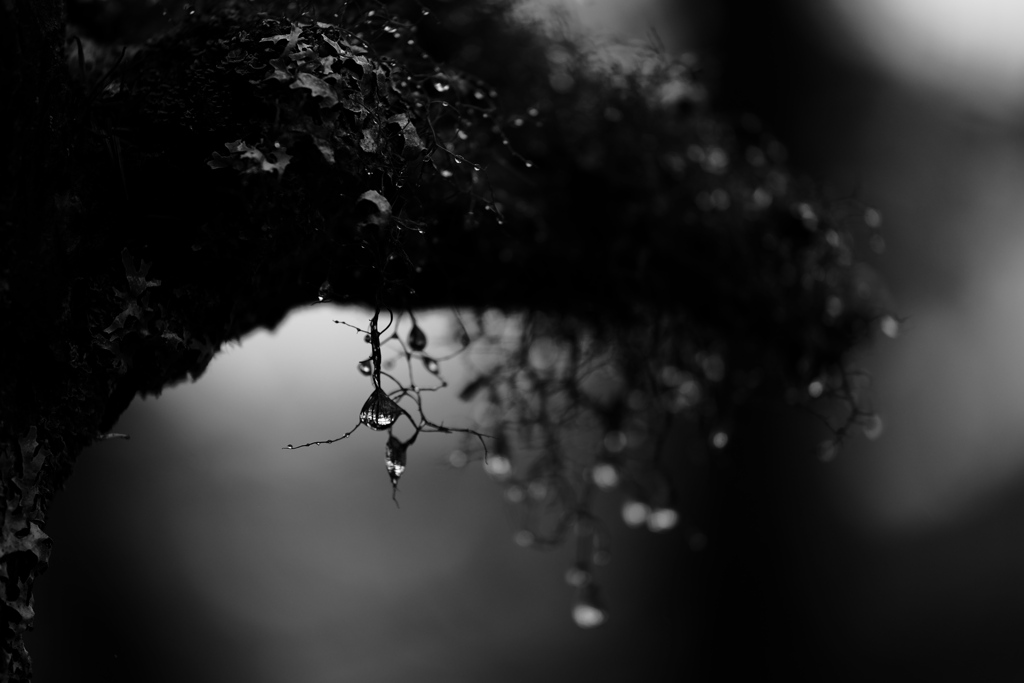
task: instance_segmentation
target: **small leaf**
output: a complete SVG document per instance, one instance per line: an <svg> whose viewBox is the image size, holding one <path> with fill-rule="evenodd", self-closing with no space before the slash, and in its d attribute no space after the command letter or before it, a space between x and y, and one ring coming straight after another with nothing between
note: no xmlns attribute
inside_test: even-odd
<svg viewBox="0 0 1024 683"><path fill-rule="evenodd" d="M378 192L374 190L368 190L358 197L360 202L368 202L372 204L376 207L377 211L385 216L390 216L392 210L389 201Z"/></svg>
<svg viewBox="0 0 1024 683"><path fill-rule="evenodd" d="M309 89L313 96L322 98L321 107L327 108L333 106L339 102L337 96L331 87L324 81L312 74L301 72L296 76L296 81L291 84L290 88L295 89L304 88Z"/></svg>
<svg viewBox="0 0 1024 683"><path fill-rule="evenodd" d="M283 40L288 40L287 44L282 54L282 56L286 55L294 49L302 32L302 28L295 24L289 34L280 34L266 38L262 38L260 42L271 42L276 43Z"/></svg>
<svg viewBox="0 0 1024 683"><path fill-rule="evenodd" d="M270 162L264 158L261 164L261 170L266 171L276 171L282 174L284 170L290 162L291 156L281 151L277 151L275 154L277 161L273 163Z"/></svg>
<svg viewBox="0 0 1024 683"><path fill-rule="evenodd" d="M321 35L322 39L331 47L337 52L339 56L346 56L348 53L341 45L326 35Z"/></svg>
<svg viewBox="0 0 1024 683"><path fill-rule="evenodd" d="M334 151L328 142L318 137L314 137L313 141L316 146L328 164L334 164L335 160Z"/></svg>
<svg viewBox="0 0 1024 683"><path fill-rule="evenodd" d="M360 147L364 152L371 153L376 153L378 148L378 141L372 130L364 129L362 132L362 139L360 142Z"/></svg>
<svg viewBox="0 0 1024 683"><path fill-rule="evenodd" d="M402 133L406 149L418 152L424 150L425 146L415 127L409 120L407 114L399 114L388 119L388 124L397 125Z"/></svg>

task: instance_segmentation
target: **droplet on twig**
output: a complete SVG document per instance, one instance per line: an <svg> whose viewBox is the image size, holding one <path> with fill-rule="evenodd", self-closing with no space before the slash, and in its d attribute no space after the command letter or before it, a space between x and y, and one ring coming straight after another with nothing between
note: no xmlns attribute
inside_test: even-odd
<svg viewBox="0 0 1024 683"><path fill-rule="evenodd" d="M414 324L408 335L407 342L411 349L418 352L423 350L427 344L427 338L424 332L415 324Z"/></svg>
<svg viewBox="0 0 1024 683"><path fill-rule="evenodd" d="M377 387L364 404L360 413L360 422L377 431L385 430L393 425L402 414L402 410L395 401L390 398L383 390Z"/></svg>
<svg viewBox="0 0 1024 683"><path fill-rule="evenodd" d="M385 451L387 472L394 489L397 489L398 482L406 467L406 455L407 445L391 434L387 442Z"/></svg>

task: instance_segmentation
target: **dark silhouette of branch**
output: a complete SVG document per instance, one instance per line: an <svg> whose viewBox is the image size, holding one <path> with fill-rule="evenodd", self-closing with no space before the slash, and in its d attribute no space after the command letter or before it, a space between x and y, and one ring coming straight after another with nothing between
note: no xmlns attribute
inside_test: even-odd
<svg viewBox="0 0 1024 683"><path fill-rule="evenodd" d="M464 432L481 445L489 472L506 482L506 497L524 502L523 545L544 544L575 534L579 559L568 580L581 591L576 621L595 626L604 616L591 565L607 555L602 528L587 506L594 490L621 480L638 519L652 528L673 526L671 490L656 482L663 453L654 426L678 414L697 421L712 448L727 448L734 408L760 395L789 396L797 404L820 392L850 402L853 423L866 418L848 384L847 354L888 322L876 282L854 254L859 239L879 232L873 213L851 218L786 169L784 149L753 121L717 115L693 64L651 45L608 53L511 21L508 3L343 2L314 4L211 2L133 21L122 45L114 22L76 14L82 27L67 40L62 2L56 0L13 0L0 6L0 83L11 143L2 164L0 231L0 483L6 500L0 557L3 609L0 660L5 680L29 680L30 662L21 637L32 621L32 584L48 562L45 510L85 446L108 433L132 399L202 373L221 345L259 327L273 327L294 307L330 300L396 312L438 307L496 311L521 327L518 336L478 324L464 345L508 352L463 390L510 416L463 431L427 420L422 393L382 369L381 345L395 342L410 369L413 357L435 376L441 369L418 336L381 338L376 314L369 324L371 393L357 423L384 430L404 415L416 428L411 440L387 439L385 455L394 490L405 466L405 451L420 432ZM602 442L581 461L558 439L578 421L597 420ZM643 418L655 447L639 447L637 421Z"/></svg>

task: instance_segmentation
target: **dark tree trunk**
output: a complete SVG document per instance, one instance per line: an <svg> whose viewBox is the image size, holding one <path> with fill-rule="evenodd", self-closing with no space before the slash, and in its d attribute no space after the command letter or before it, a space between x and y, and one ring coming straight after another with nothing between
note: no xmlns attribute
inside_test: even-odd
<svg viewBox="0 0 1024 683"><path fill-rule="evenodd" d="M64 11L61 0L5 0L0 6L0 84L7 133L0 180L0 356L0 486L4 501L0 531L0 578L3 606L0 622L0 672L3 680L30 680L32 666L22 638L33 620L32 591L35 578L45 569L51 543L43 531L47 506L72 457L92 438L83 428L89 421L94 431L105 401L94 395L75 402L59 398L67 388L58 380L60 363L55 325L62 295L61 264L55 260L52 245L59 236L63 211L60 203L67 179L69 144L67 126L68 77L63 55Z"/></svg>

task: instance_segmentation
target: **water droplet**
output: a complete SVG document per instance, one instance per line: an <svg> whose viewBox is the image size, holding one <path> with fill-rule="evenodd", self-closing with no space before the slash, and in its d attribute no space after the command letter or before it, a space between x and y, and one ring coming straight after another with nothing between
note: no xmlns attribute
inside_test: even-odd
<svg viewBox="0 0 1024 683"><path fill-rule="evenodd" d="M512 464L508 457L500 454L489 454L484 461L484 468L487 473L494 478L500 480L506 479L511 474L512 468Z"/></svg>
<svg viewBox="0 0 1024 683"><path fill-rule="evenodd" d="M709 354L702 359L701 364L705 375L710 381L717 382L723 380L725 373L725 364L722 358L717 354Z"/></svg>
<svg viewBox="0 0 1024 683"><path fill-rule="evenodd" d="M609 432L604 436L603 443L606 450L611 453L619 453L627 446L627 439L625 433L621 431L615 430Z"/></svg>
<svg viewBox="0 0 1024 683"><path fill-rule="evenodd" d="M329 297L331 287L329 281L325 280L320 287L318 291L318 300L322 302Z"/></svg>
<svg viewBox="0 0 1024 683"><path fill-rule="evenodd" d="M430 10L428 9L423 9L421 13L423 15L421 16L426 16L430 15Z"/></svg>
<svg viewBox="0 0 1024 683"><path fill-rule="evenodd" d="M532 168L534 164L530 161L525 161L524 164L527 168Z"/></svg>
<svg viewBox="0 0 1024 683"><path fill-rule="evenodd" d="M618 469L611 462L599 462L592 468L591 475L592 479L597 487L606 491L613 489L619 484L620 479Z"/></svg>
<svg viewBox="0 0 1024 683"><path fill-rule="evenodd" d="M468 456L464 451L456 449L449 454L448 461L451 466L455 468L461 468L468 464Z"/></svg>
<svg viewBox="0 0 1024 683"><path fill-rule="evenodd" d="M507 500L512 503L515 504L521 503L525 498L525 492L522 486L515 484L510 484L505 489L504 493Z"/></svg>
<svg viewBox="0 0 1024 683"><path fill-rule="evenodd" d="M372 364L370 359L361 361L358 365L358 369L361 374L368 376L372 374L373 368Z"/></svg>
<svg viewBox="0 0 1024 683"><path fill-rule="evenodd" d="M824 385L822 381L818 380L815 380L808 384L807 390L808 394L813 398L817 398L821 396L824 390Z"/></svg>
<svg viewBox="0 0 1024 683"><path fill-rule="evenodd" d="M881 330L884 335L890 338L898 338L900 325L898 320L892 316L886 315L881 320L879 324Z"/></svg>
<svg viewBox="0 0 1024 683"><path fill-rule="evenodd" d="M713 433L711 437L711 444L717 449L724 449L727 445L729 441L729 436L727 432L720 430Z"/></svg>
<svg viewBox="0 0 1024 683"><path fill-rule="evenodd" d="M393 487L396 488L399 480L406 468L406 453L407 445L392 435L391 434L387 442L385 452L386 468Z"/></svg>
<svg viewBox="0 0 1024 683"><path fill-rule="evenodd" d="M797 214L801 219L805 227L809 230L816 230L818 223L818 217L813 208L808 203L801 203L796 206Z"/></svg>
<svg viewBox="0 0 1024 683"><path fill-rule="evenodd" d="M519 117L516 117L513 121L513 125L516 127L520 127L524 125L525 122L523 118Z"/></svg>
<svg viewBox="0 0 1024 683"><path fill-rule="evenodd" d="M862 417L860 421L860 427L866 437L870 440L878 439L882 434L884 430L884 423L881 417L876 414L871 414Z"/></svg>
<svg viewBox="0 0 1024 683"><path fill-rule="evenodd" d="M681 381L671 401L670 409L674 412L679 412L696 405L701 401L702 395L702 389L700 384L687 374L687 377Z"/></svg>
<svg viewBox="0 0 1024 683"><path fill-rule="evenodd" d="M446 83L439 82L435 82L434 85L435 90L439 92L445 92L449 90L450 86Z"/></svg>
<svg viewBox="0 0 1024 683"><path fill-rule="evenodd" d="M539 115L539 110L535 107L531 107L527 112L531 117L535 117Z"/></svg>
<svg viewBox="0 0 1024 683"><path fill-rule="evenodd" d="M472 169L477 172L481 171L481 166L477 164L472 164Z"/></svg>
<svg viewBox="0 0 1024 683"><path fill-rule="evenodd" d="M598 593L595 586L588 584L581 589L580 595L572 610L573 619L579 628L592 628L602 625L607 619L607 612L602 606Z"/></svg>
<svg viewBox="0 0 1024 683"><path fill-rule="evenodd" d="M462 162L462 160L458 157L453 157L453 160L455 164L461 164Z"/></svg>
<svg viewBox="0 0 1024 683"><path fill-rule="evenodd" d="M764 209L770 206L772 202L772 194L764 188L758 187L753 193L753 202L757 208Z"/></svg>
<svg viewBox="0 0 1024 683"><path fill-rule="evenodd" d="M365 334L364 337L364 342L367 343L371 343L371 335L369 334Z"/></svg>
<svg viewBox="0 0 1024 683"><path fill-rule="evenodd" d="M585 566L579 565L574 565L567 570L565 576L565 580L568 585L579 588L589 583L592 577L591 573Z"/></svg>
<svg viewBox="0 0 1024 683"><path fill-rule="evenodd" d="M707 154L704 161L704 168L710 172L718 174L724 173L728 169L729 160L728 155L724 149L715 147L711 149Z"/></svg>
<svg viewBox="0 0 1024 683"><path fill-rule="evenodd" d="M445 178L450 178L454 175L452 171L445 169L440 172L441 176Z"/></svg>
<svg viewBox="0 0 1024 683"><path fill-rule="evenodd" d="M460 129L456 132L457 137L461 140L467 140L469 136L468 135L465 131Z"/></svg>
<svg viewBox="0 0 1024 683"><path fill-rule="evenodd" d="M873 208L867 208L864 213L863 219L866 226L878 229L882 224L882 217L880 212Z"/></svg>
<svg viewBox="0 0 1024 683"><path fill-rule="evenodd" d="M838 296L830 296L826 303L826 313L829 318L837 318L842 314L844 306L843 307L843 302Z"/></svg>
<svg viewBox="0 0 1024 683"><path fill-rule="evenodd" d="M520 530L514 534L514 540L516 544L522 547L531 547L535 542L535 536L530 530Z"/></svg>
<svg viewBox="0 0 1024 683"><path fill-rule="evenodd" d="M634 527L638 527L646 523L650 510L648 505L640 501L633 499L626 499L623 504L621 510L622 517L627 526Z"/></svg>
<svg viewBox="0 0 1024 683"><path fill-rule="evenodd" d="M373 429L379 431L384 430L392 426L402 414L401 408L378 386L364 404L360 413L360 422Z"/></svg>
<svg viewBox="0 0 1024 683"><path fill-rule="evenodd" d="M480 100L484 99L485 95L481 90L476 90L474 93L474 97L479 100Z"/></svg>
<svg viewBox="0 0 1024 683"><path fill-rule="evenodd" d="M547 498L549 491L547 483L541 480L534 480L529 483L528 488L528 493L531 498L536 501L541 501Z"/></svg>
<svg viewBox="0 0 1024 683"><path fill-rule="evenodd" d="M414 323L414 324L409 333L407 340L408 346L414 351L420 352L427 346L427 338L424 332Z"/></svg>
<svg viewBox="0 0 1024 683"><path fill-rule="evenodd" d="M647 518L647 525L650 530L654 532L662 532L670 530L676 526L678 522L679 516L677 511L671 508L658 508L651 511Z"/></svg>
<svg viewBox="0 0 1024 683"><path fill-rule="evenodd" d="M440 369L439 365L437 361L431 358L424 356L422 360L424 367L431 373L435 375L439 373Z"/></svg>

